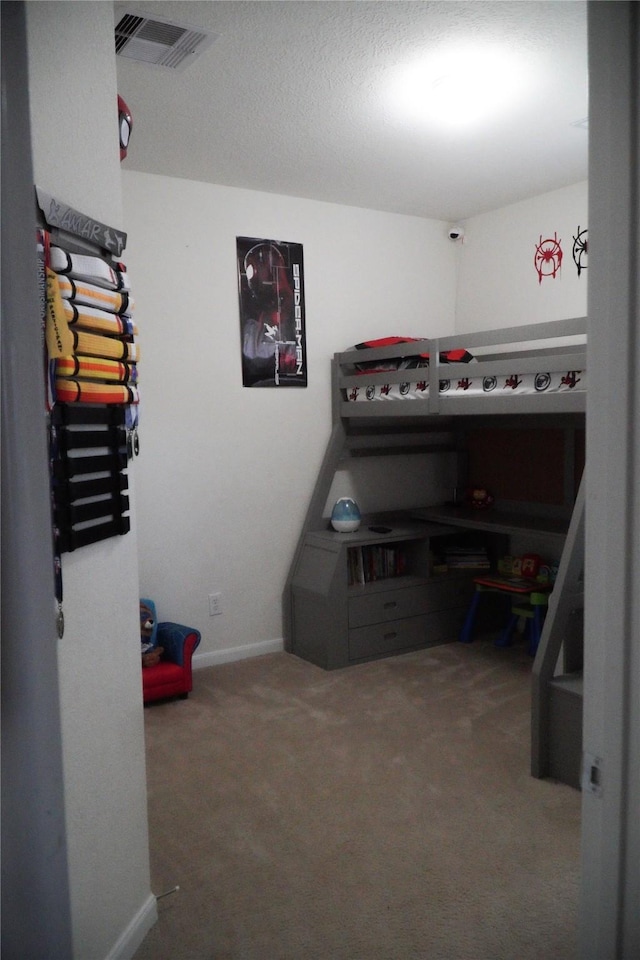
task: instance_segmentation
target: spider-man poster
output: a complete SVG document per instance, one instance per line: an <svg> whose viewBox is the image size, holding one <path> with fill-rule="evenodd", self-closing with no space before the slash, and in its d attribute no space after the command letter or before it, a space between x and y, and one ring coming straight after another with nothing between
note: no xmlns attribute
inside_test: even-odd
<svg viewBox="0 0 640 960"><path fill-rule="evenodd" d="M286 386L307 386L303 265L302 244L243 237L236 237L242 355L243 385L247 387Z"/></svg>

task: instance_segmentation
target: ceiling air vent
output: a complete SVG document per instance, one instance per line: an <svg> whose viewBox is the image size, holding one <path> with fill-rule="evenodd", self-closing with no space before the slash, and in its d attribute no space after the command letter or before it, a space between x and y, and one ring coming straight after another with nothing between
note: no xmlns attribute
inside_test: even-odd
<svg viewBox="0 0 640 960"><path fill-rule="evenodd" d="M115 46L116 54L122 57L173 69L182 70L213 43L215 36L170 21L157 18L152 19L127 12L120 20L115 29Z"/></svg>

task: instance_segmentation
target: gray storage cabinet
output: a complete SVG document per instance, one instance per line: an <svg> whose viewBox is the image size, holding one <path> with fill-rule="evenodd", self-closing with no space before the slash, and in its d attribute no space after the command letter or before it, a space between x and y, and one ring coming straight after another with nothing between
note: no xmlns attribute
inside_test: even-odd
<svg viewBox="0 0 640 960"><path fill-rule="evenodd" d="M365 518L359 530L353 533L338 533L328 529L306 533L292 579L293 640L291 652L325 669L331 669L446 642L456 639L468 605L472 589L470 575L463 573L433 574L433 538L451 535L451 527L406 519L373 522ZM391 554L403 556L403 572L366 582L349 582L354 567L352 549L387 548ZM379 533L369 528L381 525L390 527L390 533Z"/></svg>

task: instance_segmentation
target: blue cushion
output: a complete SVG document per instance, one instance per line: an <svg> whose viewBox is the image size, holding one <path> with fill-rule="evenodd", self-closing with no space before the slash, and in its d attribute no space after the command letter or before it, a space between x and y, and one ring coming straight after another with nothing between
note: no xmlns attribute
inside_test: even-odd
<svg viewBox="0 0 640 960"><path fill-rule="evenodd" d="M159 640L165 652L167 658L180 666L184 666L184 645L187 637L191 634L195 634L196 639L194 651L200 643L201 636L200 632L193 628L181 624L170 622L164 622L159 625Z"/></svg>

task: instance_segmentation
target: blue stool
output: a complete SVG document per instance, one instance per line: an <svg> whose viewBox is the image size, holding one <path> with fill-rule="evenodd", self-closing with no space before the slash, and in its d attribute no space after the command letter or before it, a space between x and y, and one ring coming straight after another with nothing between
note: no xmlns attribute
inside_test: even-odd
<svg viewBox="0 0 640 960"><path fill-rule="evenodd" d="M548 593L533 590L526 599L512 599L510 618L506 626L495 642L496 646L506 647L513 644L513 632L517 625L523 618L526 622L526 627L528 635L528 653L534 658L540 641L545 612L548 605Z"/></svg>
<svg viewBox="0 0 640 960"><path fill-rule="evenodd" d="M548 592L546 588L551 589L551 585L542 584L533 579L528 582L522 579L497 576L474 578L475 591L459 635L460 642L472 643L475 620L481 596L488 593L510 595L511 599L510 615L507 624L495 642L496 646L506 647L513 643L513 632L520 620L525 618L529 635L529 654L534 657L540 640L545 610L548 604Z"/></svg>

